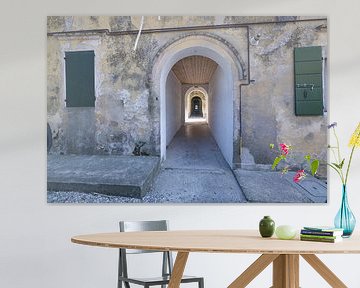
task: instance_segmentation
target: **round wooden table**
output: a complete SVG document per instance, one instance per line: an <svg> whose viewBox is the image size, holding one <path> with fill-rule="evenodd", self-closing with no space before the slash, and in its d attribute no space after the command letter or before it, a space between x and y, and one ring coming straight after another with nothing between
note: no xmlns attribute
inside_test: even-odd
<svg viewBox="0 0 360 288"><path fill-rule="evenodd" d="M299 288L299 258L300 254L332 287L340 288L347 287L315 254L331 254L360 253L360 236L356 235L337 243L327 243L302 241L298 239L288 240L282 240L274 238L262 238L256 230L193 230L189 231L167 231L145 232L127 232L103 233L75 236L70 241L79 244L104 247L147 250L170 251L178 252L168 288L178 288L183 274L188 256L190 252L233 253L263 254L253 263L236 279L227 288L236 288L245 287L270 264L273 263L273 288Z"/></svg>

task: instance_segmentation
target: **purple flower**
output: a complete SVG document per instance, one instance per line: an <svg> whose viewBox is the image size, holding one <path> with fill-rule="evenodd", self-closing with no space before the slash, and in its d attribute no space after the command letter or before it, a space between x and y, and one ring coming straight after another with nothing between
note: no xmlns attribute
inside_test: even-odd
<svg viewBox="0 0 360 288"><path fill-rule="evenodd" d="M328 127L328 129L333 128L337 126L337 122L334 122L326 127Z"/></svg>

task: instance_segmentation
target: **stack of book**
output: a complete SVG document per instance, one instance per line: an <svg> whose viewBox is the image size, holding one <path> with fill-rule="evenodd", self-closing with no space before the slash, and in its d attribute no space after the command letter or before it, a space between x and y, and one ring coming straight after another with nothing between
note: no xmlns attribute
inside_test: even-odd
<svg viewBox="0 0 360 288"><path fill-rule="evenodd" d="M335 243L341 241L342 241L343 229L339 228L329 227L304 227L301 231L300 235L300 239L303 241L309 241L324 242Z"/></svg>

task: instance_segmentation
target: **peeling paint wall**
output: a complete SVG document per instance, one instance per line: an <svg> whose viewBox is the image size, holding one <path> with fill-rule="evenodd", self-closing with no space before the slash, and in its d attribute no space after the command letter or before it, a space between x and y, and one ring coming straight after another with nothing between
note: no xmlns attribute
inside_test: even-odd
<svg viewBox="0 0 360 288"><path fill-rule="evenodd" d="M313 21L322 17L271 16L267 17L237 17L214 16L203 17L187 16L161 16L160 20L155 16L145 16L144 29L156 29L229 24L249 24L249 38L259 35L259 39L250 43L248 55L248 43L246 26L226 28L221 26L215 29L208 30L204 28L190 31L173 31L164 33L159 30L142 34L136 51L132 51L140 23L141 16L50 16L48 20L48 83L47 87L48 119L52 131L53 143L51 153L89 153L131 155L136 142L143 141L147 143L142 149L153 155L160 155L160 106L159 95L152 94L152 87L160 83L152 83L151 75L155 59L160 55L165 47L176 40L189 35L211 35L218 38L231 49L244 72L243 79L235 79L239 84L248 82L248 56L250 57L250 74L255 83L241 88L241 100L239 92L235 93L234 108L241 105L240 112L233 115L233 135L241 134L241 145L254 160L256 164L269 164L273 157L269 149L269 143L287 142L293 145L301 152L314 152L322 159L326 159L326 116L314 117L294 116L294 71L293 51L295 47L310 46L327 46L326 20ZM95 86L96 102L91 126L85 127L77 116L72 117L65 106L65 85L64 56L66 51L80 51L83 50L95 50ZM83 137L77 136L75 127L83 127L89 133ZM67 31L79 31L79 33L55 33ZM89 150L80 148L90 146L94 148ZM240 146L234 151L240 153ZM70 134L73 140L66 139Z"/></svg>
<svg viewBox="0 0 360 288"><path fill-rule="evenodd" d="M305 153L313 153L322 160L326 161L327 141L327 116L295 116L294 75L294 47L323 46L325 51L327 44L327 31L317 27L325 22L319 21L308 22L286 23L262 25L257 25L250 27L250 38L260 34L258 43L250 44L251 76L255 83L243 88L242 102L242 116L243 146L247 148L254 157L257 164L268 164L273 158L273 154L269 153L269 143L288 143L294 146L295 156L292 163L300 163L305 162L303 158Z"/></svg>

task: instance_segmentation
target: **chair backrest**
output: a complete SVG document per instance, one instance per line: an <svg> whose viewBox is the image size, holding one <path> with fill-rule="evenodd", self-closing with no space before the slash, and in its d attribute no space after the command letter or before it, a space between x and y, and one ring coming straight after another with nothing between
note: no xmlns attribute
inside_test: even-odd
<svg viewBox="0 0 360 288"><path fill-rule="evenodd" d="M168 275L172 273L173 261L171 253L168 251L163 252L159 251L140 250L132 249L119 249L119 276L123 276L128 277L127 266L127 259L126 254L153 253L159 253L159 252L163 253L162 274L163 276ZM119 221L120 228L120 232L126 232L149 231L168 231L168 220L158 220L156 221ZM129 285L125 287L130 287Z"/></svg>
<svg viewBox="0 0 360 288"><path fill-rule="evenodd" d="M156 220L154 221L121 221L119 222L120 228L120 232L128 232L147 231L167 231L168 229L168 221L166 220ZM142 250L130 249L126 249L126 253L129 254L149 253L160 252L158 251Z"/></svg>
<svg viewBox="0 0 360 288"><path fill-rule="evenodd" d="M120 231L123 232L147 231L167 231L168 229L168 221L166 220L156 220L154 221L121 221L119 222L120 226Z"/></svg>

